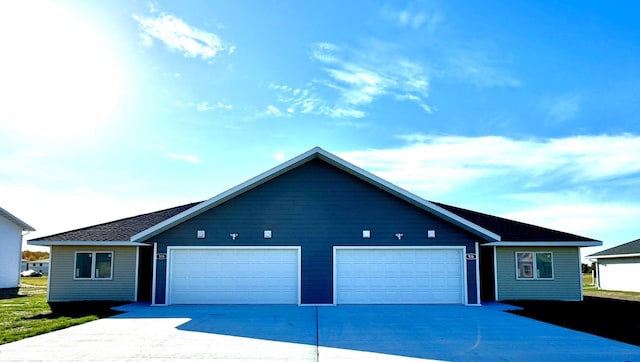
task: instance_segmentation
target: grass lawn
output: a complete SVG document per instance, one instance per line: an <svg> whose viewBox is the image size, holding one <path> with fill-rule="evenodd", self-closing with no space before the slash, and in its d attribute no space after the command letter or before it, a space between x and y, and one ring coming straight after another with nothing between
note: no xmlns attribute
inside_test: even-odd
<svg viewBox="0 0 640 362"><path fill-rule="evenodd" d="M640 321L637 317L640 313L640 293L616 291L607 291L599 290L594 286L590 275L584 275L583 279L584 301L580 302L545 301L513 301L509 303L525 308L520 311L514 311L513 313L549 323L635 345L640 346Z"/></svg>
<svg viewBox="0 0 640 362"><path fill-rule="evenodd" d="M21 284L18 295L0 295L0 345L25 338L84 323L118 313L109 308L122 303L111 302L69 303L59 303L54 305L53 309L46 301L47 277L21 278Z"/></svg>

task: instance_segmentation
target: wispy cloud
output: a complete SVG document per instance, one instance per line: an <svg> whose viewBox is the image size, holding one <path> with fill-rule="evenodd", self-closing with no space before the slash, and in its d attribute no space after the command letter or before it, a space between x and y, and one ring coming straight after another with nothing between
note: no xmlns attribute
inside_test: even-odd
<svg viewBox="0 0 640 362"><path fill-rule="evenodd" d="M563 122L573 118L579 114L583 100L579 95L573 94L569 94L549 99L545 99L543 102L543 106L546 110L548 117L553 120L559 122Z"/></svg>
<svg viewBox="0 0 640 362"><path fill-rule="evenodd" d="M396 24L400 28L408 28L414 30L419 30L424 28L431 33L435 32L437 28L445 19L445 17L443 13L439 11L427 11L411 4L407 5L404 9L397 9L388 4L382 8L382 16Z"/></svg>
<svg viewBox="0 0 640 362"><path fill-rule="evenodd" d="M445 68L444 77L449 77L456 78L465 82L469 82L483 88L506 87L511 87L515 88L523 86L522 81L516 77L508 73L502 66L505 61L498 56L492 55L487 51L479 49L465 48L460 48L450 52L445 61Z"/></svg>
<svg viewBox="0 0 640 362"><path fill-rule="evenodd" d="M276 116L280 116L284 114L276 107L272 105L268 105L266 109L266 113L272 115Z"/></svg>
<svg viewBox="0 0 640 362"><path fill-rule="evenodd" d="M432 110L425 102L429 92L429 78L424 65L402 58L395 58L390 54L372 56L367 50L347 51L332 43L322 42L313 44L310 55L311 59L321 64L326 77L314 79L301 87L294 87L270 83L269 88L278 92L278 101L287 107L289 113L316 114L338 119L353 118L363 118L368 115L365 107L385 96L396 100L414 102L426 112L431 114ZM375 59L385 59L384 62Z"/></svg>
<svg viewBox="0 0 640 362"><path fill-rule="evenodd" d="M221 40L216 34L190 26L182 20L171 15L162 15L155 17L149 17L134 15L133 18L139 23L142 33L143 44L149 47L152 43L152 38L160 40L171 49L180 52L186 57L200 58L204 60L210 59L216 56L219 52L224 50ZM231 49L229 53L233 52Z"/></svg>
<svg viewBox="0 0 640 362"><path fill-rule="evenodd" d="M162 156L170 159L182 161L185 161L189 163L200 163L203 161L196 155L175 153L168 150L163 146L157 144L156 149L162 152Z"/></svg>
<svg viewBox="0 0 640 362"><path fill-rule="evenodd" d="M590 182L597 182L628 177L640 177L640 163L636 161L640 150L640 137L631 135L607 136L582 136L554 139L517 140L498 136L472 137L413 134L400 136L409 143L399 148L374 150L356 151L340 154L345 158L361 166L410 189L427 191L432 195L443 194L468 184L497 180L517 184L521 192L572 187Z"/></svg>

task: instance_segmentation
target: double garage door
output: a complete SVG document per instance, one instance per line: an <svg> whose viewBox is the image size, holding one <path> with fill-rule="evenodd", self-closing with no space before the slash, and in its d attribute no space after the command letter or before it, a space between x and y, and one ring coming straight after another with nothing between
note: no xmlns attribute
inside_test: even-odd
<svg viewBox="0 0 640 362"><path fill-rule="evenodd" d="M301 304L301 270L300 247L277 247L269 248L247 247L225 247L221 248L203 248L171 249L169 255L168 300L169 304ZM450 303L465 304L465 274L462 248L408 248L388 247L378 248L356 247L335 247L334 252L333 277L333 303L338 304L407 304Z"/></svg>

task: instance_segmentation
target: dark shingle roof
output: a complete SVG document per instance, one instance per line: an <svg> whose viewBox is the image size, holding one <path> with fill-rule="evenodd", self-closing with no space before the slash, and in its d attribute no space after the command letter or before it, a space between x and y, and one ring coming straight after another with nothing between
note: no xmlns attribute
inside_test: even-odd
<svg viewBox="0 0 640 362"><path fill-rule="evenodd" d="M134 235L201 203L197 202L172 208L136 216L48 236L30 240L31 241L127 241ZM595 240L580 236L511 220L477 212L440 203L431 202L469 221L501 236L502 241L595 241ZM640 241L637 248L640 250Z"/></svg>
<svg viewBox="0 0 640 362"><path fill-rule="evenodd" d="M501 241L560 241L564 242L585 241L596 241L596 240L572 234L554 230L499 217L456 207L436 202L431 202L471 222L480 226L501 236Z"/></svg>
<svg viewBox="0 0 640 362"><path fill-rule="evenodd" d="M196 202L167 209L122 219L79 229L34 239L28 241L128 241L134 235L148 228L182 212L200 203Z"/></svg>
<svg viewBox="0 0 640 362"><path fill-rule="evenodd" d="M614 255L635 254L640 254L640 239L638 239L633 241L614 247L589 255L589 257L608 256Z"/></svg>

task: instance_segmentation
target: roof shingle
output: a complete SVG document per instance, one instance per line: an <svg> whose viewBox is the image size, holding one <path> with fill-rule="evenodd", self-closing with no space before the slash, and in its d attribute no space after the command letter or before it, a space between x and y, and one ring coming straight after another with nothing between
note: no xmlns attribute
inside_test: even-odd
<svg viewBox="0 0 640 362"><path fill-rule="evenodd" d="M180 213L200 203L196 202L167 209L122 219L83 228L56 234L39 238L28 240L31 241L128 241L134 235L154 225Z"/></svg>
<svg viewBox="0 0 640 362"><path fill-rule="evenodd" d="M589 255L589 257L595 257L616 255L635 254L640 254L640 239L638 239L633 241L620 245Z"/></svg>

